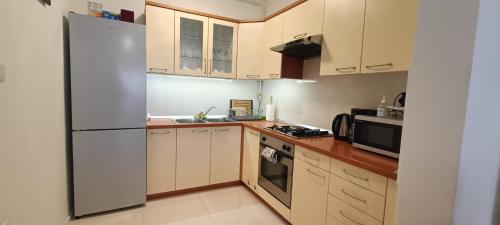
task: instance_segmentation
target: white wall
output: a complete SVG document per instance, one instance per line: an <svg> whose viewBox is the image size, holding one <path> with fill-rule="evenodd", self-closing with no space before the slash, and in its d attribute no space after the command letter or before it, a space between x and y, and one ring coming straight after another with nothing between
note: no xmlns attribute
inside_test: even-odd
<svg viewBox="0 0 500 225"><path fill-rule="evenodd" d="M367 75L352 75L330 76L319 77L319 59L314 60L306 60L304 67L304 78L308 80L316 80L316 83L299 83L295 80L276 80L264 81L264 100L265 104L269 101L269 97L273 95L273 100L276 104L277 108L277 118L283 120L293 123L306 124L326 129L331 129L331 123L335 115L342 113L350 113L350 108L376 108L380 101L383 95L387 95L387 100L392 104L393 98L406 89L406 81L407 77L406 72L373 74Z"/></svg>
<svg viewBox="0 0 500 225"><path fill-rule="evenodd" d="M420 9L418 18L414 52L413 66L408 76L408 94L399 170L399 184L397 225L447 225L452 224L453 211L464 125L470 76L472 65L478 0L441 0L439 1L420 1ZM485 108L480 110L490 110ZM469 193L474 195L478 193Z"/></svg>
<svg viewBox="0 0 500 225"><path fill-rule="evenodd" d="M7 75L4 83L0 83L0 224L9 219L12 225L63 225L69 214L68 205L66 146L64 91L65 61L63 29L63 19L67 12L66 0L52 1L52 6L45 7L38 1L3 1L0 10L0 64L6 65Z"/></svg>
<svg viewBox="0 0 500 225"><path fill-rule="evenodd" d="M247 3L247 2L232 0L204 0L202 1L198 0L155 0L156 2L163 3L185 8L204 12L236 19L254 19L263 18L265 15L265 8L259 5Z"/></svg>
<svg viewBox="0 0 500 225"><path fill-rule="evenodd" d="M138 23L144 24L145 0L90 0L93 2L103 3L103 9L111 12L120 13L120 9L125 9L129 10L134 11L135 22ZM69 0L69 10L81 14L88 14L88 0Z"/></svg>
<svg viewBox="0 0 500 225"><path fill-rule="evenodd" d="M470 82L464 133L463 138L458 181L454 214L454 225L481 225L500 224L500 186L499 182L500 162L500 108L500 94L498 90L500 82L500 65L497 61L500 57L500 46L498 42L500 38L500 31L498 27L500 2L495 0L481 0L475 42L474 56Z"/></svg>
<svg viewBox="0 0 500 225"><path fill-rule="evenodd" d="M257 97L258 85L257 81L230 80L174 76L152 75L148 75L147 87L148 101L147 108L149 113L154 116L193 115L198 112L207 110L211 106L216 106L217 108L211 111L210 114L227 115L229 109L230 99L253 99L255 110L257 106Z"/></svg>

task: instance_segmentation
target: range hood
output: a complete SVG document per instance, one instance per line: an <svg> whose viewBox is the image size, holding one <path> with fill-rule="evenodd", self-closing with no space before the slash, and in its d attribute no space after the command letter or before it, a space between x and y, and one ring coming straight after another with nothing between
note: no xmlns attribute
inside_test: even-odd
<svg viewBox="0 0 500 225"><path fill-rule="evenodd" d="M275 51L287 56L304 59L318 57L321 55L321 51L322 35L318 35L310 36L300 39L296 40L276 46L271 48L272 51Z"/></svg>

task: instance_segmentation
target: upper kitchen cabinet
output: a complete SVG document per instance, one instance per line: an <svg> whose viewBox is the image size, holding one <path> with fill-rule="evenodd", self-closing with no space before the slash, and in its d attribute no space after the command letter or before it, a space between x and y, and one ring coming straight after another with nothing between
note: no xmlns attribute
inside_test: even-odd
<svg viewBox="0 0 500 225"><path fill-rule="evenodd" d="M202 76L207 76L207 63L208 27L208 17L201 16L175 11L175 74L181 75Z"/></svg>
<svg viewBox="0 0 500 225"><path fill-rule="evenodd" d="M416 18L418 7L418 0L408 0L404 1L398 0L366 0L366 6L365 23L364 32L362 62L362 73L371 73L391 71L404 71L409 69L411 65L413 45L416 27Z"/></svg>
<svg viewBox="0 0 500 225"><path fill-rule="evenodd" d="M146 28L147 44L147 72L158 73L166 73L170 74L174 73L174 12L173 10L147 5L146 8L146 20L147 24Z"/></svg>
<svg viewBox="0 0 500 225"><path fill-rule="evenodd" d="M263 60L264 58L263 67L263 79L271 79L280 78L281 74L281 66L282 54L274 51L270 50L270 48L278 45L283 43L283 22L284 24L283 13L266 21L264 27L264 39Z"/></svg>
<svg viewBox="0 0 500 225"><path fill-rule="evenodd" d="M209 31L208 54L208 62L209 66L208 71L208 76L212 77L229 78L236 78L236 64L237 46L238 24L226 21L209 18Z"/></svg>
<svg viewBox="0 0 500 225"><path fill-rule="evenodd" d="M309 0L291 9L284 13L283 41L286 43L291 41L313 35L322 34L323 28L323 22L324 0ZM337 11L341 11L343 9L336 9Z"/></svg>
<svg viewBox="0 0 500 225"><path fill-rule="evenodd" d="M363 37L363 31L365 11L365 0L325 0L324 26L323 31L323 39L321 57L320 76L329 75L352 74L361 72L360 66L361 60Z"/></svg>
<svg viewBox="0 0 500 225"><path fill-rule="evenodd" d="M264 45L264 22L260 22L256 23L242 23L239 25L238 36L238 46L237 69L237 79L262 79L263 75L263 50L262 46Z"/></svg>

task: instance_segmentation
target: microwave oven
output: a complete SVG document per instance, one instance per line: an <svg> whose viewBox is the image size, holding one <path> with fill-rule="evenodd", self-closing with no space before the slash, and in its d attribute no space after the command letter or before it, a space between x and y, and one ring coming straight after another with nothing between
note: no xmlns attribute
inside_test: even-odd
<svg viewBox="0 0 500 225"><path fill-rule="evenodd" d="M362 149L376 153L394 158L399 158L401 144L402 128L402 120L372 116L367 116L357 115L354 120L353 139L353 146Z"/></svg>

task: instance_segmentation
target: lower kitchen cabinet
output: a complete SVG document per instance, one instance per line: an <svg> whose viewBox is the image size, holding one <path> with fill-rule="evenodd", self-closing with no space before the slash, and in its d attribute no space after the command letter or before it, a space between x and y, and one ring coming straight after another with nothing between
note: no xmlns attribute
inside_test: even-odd
<svg viewBox="0 0 500 225"><path fill-rule="evenodd" d="M147 142L147 194L153 194L172 191L175 190L176 152L176 129L156 129L148 131Z"/></svg>
<svg viewBox="0 0 500 225"><path fill-rule="evenodd" d="M241 141L241 126L229 126L227 127L212 127L211 150L210 184L222 183L239 180L240 170Z"/></svg>
<svg viewBox="0 0 500 225"><path fill-rule="evenodd" d="M245 127L244 132L243 146L242 175L242 180L249 188L255 192L257 192L258 180L259 155L259 140L260 142L259 132Z"/></svg>
<svg viewBox="0 0 500 225"><path fill-rule="evenodd" d="M327 202L329 179L329 172L311 165L296 158L294 162L293 187L292 192L291 223L294 225L308 225L325 224L327 215L326 213L327 209Z"/></svg>
<svg viewBox="0 0 500 225"><path fill-rule="evenodd" d="M202 127L200 128L181 128L177 129L177 158L176 181L176 190L178 190L196 187L209 185L210 169L210 161L211 127Z"/></svg>
<svg viewBox="0 0 500 225"><path fill-rule="evenodd" d="M398 185L396 180L389 179L387 189L386 206L384 224L385 225L395 225L396 206L397 200Z"/></svg>

